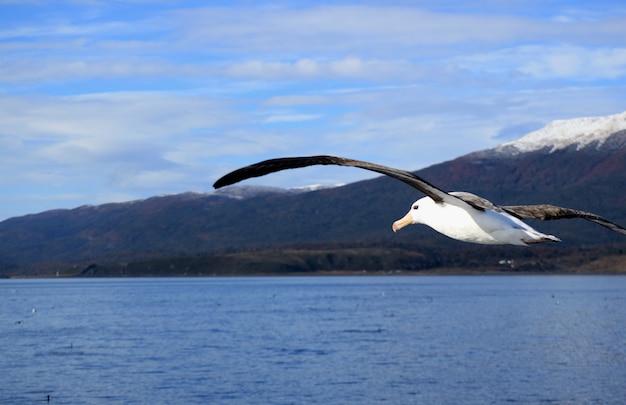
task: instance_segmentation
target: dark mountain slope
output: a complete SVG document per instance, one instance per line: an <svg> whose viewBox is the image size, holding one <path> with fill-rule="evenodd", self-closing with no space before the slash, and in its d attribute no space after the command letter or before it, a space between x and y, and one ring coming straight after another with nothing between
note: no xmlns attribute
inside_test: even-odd
<svg viewBox="0 0 626 405"><path fill-rule="evenodd" d="M474 246L450 240L423 226L413 226L394 234L391 230L391 223L406 213L412 202L423 195L394 179L381 177L336 188L297 194L265 192L253 198L236 199L214 194L185 194L147 199L143 201L52 211L10 219L0 223L0 270L6 274L25 274L96 263L110 265L145 260L160 260L173 257L199 257L219 253L276 249L324 249L355 246L363 248L371 246L419 250L422 255L439 254L468 258ZM541 150L517 154L507 154L492 150L478 152L420 170L417 174L446 190L462 190L475 193L502 205L548 203L595 212L621 224L626 224L626 132L621 131L599 146L593 143L579 149L574 145L553 151ZM565 241L555 249L564 253L585 247L626 243L623 236L582 220L560 220L552 223L533 221L532 225L543 231L554 233ZM499 256L525 255L523 247L488 247ZM450 256L446 265L455 261Z"/></svg>

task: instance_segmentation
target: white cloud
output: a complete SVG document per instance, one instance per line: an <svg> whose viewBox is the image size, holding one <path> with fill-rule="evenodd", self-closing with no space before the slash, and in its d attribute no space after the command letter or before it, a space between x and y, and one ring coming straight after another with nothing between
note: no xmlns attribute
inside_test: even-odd
<svg viewBox="0 0 626 405"><path fill-rule="evenodd" d="M109 175L109 181L110 185L124 189L153 189L161 187L164 184L171 184L185 180L187 174L173 170L131 170L119 168Z"/></svg>
<svg viewBox="0 0 626 405"><path fill-rule="evenodd" d="M320 105L327 104L331 101L330 97L322 95L282 95L280 96L273 96L268 99L264 102L264 105L269 106L295 106L316 105Z"/></svg>
<svg viewBox="0 0 626 405"><path fill-rule="evenodd" d="M264 119L264 123L277 123L296 122L309 121L318 119L322 117L322 115L316 114L292 114L287 113L283 114L273 114Z"/></svg>
<svg viewBox="0 0 626 405"><path fill-rule="evenodd" d="M545 80L554 79L575 80L583 83L598 80L613 79L626 76L626 47L618 48L601 47L596 49L570 45L523 45L516 47L496 50L488 53L482 53L460 57L453 60L460 66L472 71L496 74L516 72L525 76L525 80L534 79Z"/></svg>
<svg viewBox="0 0 626 405"><path fill-rule="evenodd" d="M339 53L363 52L372 55L395 55L401 51L412 57L418 57L426 51L429 56L441 51L451 54L459 50L447 46L462 46L481 47L523 41L575 41L589 44L600 40L623 44L626 28L624 16L617 15L596 20L573 20L567 23L556 23L549 18L536 18L505 13L473 13L435 12L422 8L389 5L384 6L352 5L329 6L323 5L317 7L289 8L252 8L244 9L210 8L191 10L182 10L176 13L187 46L203 44L212 51L263 52L298 53L316 51Z"/></svg>

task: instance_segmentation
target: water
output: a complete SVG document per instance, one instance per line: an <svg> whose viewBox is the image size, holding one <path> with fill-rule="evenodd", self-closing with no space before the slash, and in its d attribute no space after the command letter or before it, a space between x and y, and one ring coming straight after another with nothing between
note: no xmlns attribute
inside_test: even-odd
<svg viewBox="0 0 626 405"><path fill-rule="evenodd" d="M0 404L46 403L49 395L51 404L379 404L502 404L618 404L626 397L626 276L443 276L435 277L337 277L0 280Z"/></svg>

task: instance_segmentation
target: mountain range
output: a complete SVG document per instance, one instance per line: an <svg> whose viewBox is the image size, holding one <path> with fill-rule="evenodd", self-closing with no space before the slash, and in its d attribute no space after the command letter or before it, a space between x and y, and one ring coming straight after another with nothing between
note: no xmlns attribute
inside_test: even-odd
<svg viewBox="0 0 626 405"><path fill-rule="evenodd" d="M390 224L405 213L413 201L422 196L415 190L391 178L379 177L331 188L280 189L237 185L212 193L188 193L150 198L145 200L49 211L0 221L0 276L67 275L103 276L118 275L161 275L283 273L350 271L587 271L626 271L626 238L585 220L529 221L539 230L559 236L564 241L558 245L521 247L470 245L448 239L423 226L413 226L394 234ZM626 112L610 116L556 121L517 140L425 168L414 173L443 189L469 191L502 205L549 203L593 212L626 226Z"/></svg>

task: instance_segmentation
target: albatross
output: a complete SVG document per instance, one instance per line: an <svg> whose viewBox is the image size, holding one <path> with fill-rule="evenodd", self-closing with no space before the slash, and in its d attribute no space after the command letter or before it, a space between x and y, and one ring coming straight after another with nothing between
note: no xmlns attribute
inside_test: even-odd
<svg viewBox="0 0 626 405"><path fill-rule="evenodd" d="M551 220L569 218L580 218L591 221L626 236L626 229L598 215L588 212L546 204L532 205L498 206L483 198L468 192L446 192L410 172L363 161L327 155L292 157L270 159L241 168L225 175L216 181L213 185L216 189L237 183L247 179L285 170L317 165L333 165L355 167L379 173L400 180L426 195L414 202L406 215L393 223L392 228L394 232L412 224L424 224L451 238L465 242L481 244L507 244L524 246L544 242L560 242L560 238L537 231L521 220L531 218L542 220Z"/></svg>

